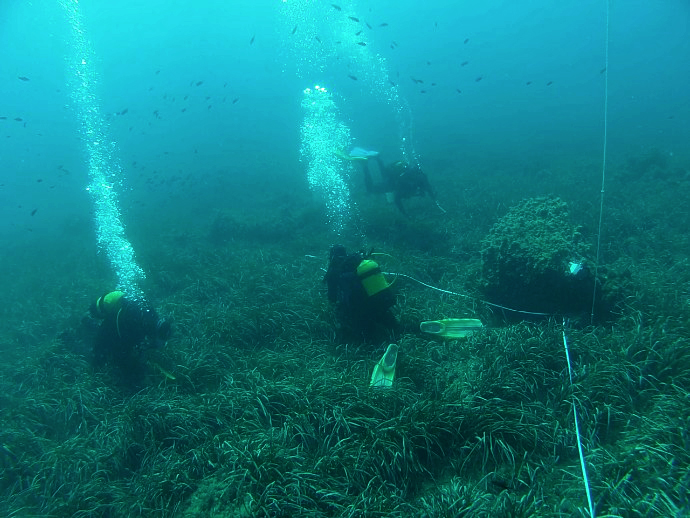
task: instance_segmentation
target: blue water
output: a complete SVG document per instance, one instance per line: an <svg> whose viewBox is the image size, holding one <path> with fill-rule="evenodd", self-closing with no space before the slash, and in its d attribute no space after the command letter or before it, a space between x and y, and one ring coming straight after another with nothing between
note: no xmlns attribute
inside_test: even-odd
<svg viewBox="0 0 690 518"><path fill-rule="evenodd" d="M308 68L319 48L334 47L348 15L352 33L362 29L370 55L379 57L405 108L405 129L422 164L432 168L435 163L456 164L460 181L483 165L516 163L541 157L546 163L568 157L600 160L603 146L605 81L608 75L609 97L608 156L615 161L638 149L655 148L670 156L687 156L690 133L690 105L686 88L690 83L690 4L682 0L657 2L611 0L609 66L605 70L606 3L602 0L556 1L426 1L337 2L340 12L325 1L308 6L319 21L320 47L299 40L309 26L287 20L283 1L185 2L80 2L83 21L97 57L98 84L95 89L124 166L121 205L125 214L132 203L143 203L160 213L190 203L197 209L237 203L232 192L218 193L227 177L255 178L302 179L306 168L299 160L302 89L322 80L335 95L355 142L394 155L399 151L399 123L391 106L377 98L363 80L348 77L356 67L350 47L328 58L324 67ZM86 192L88 169L70 92L70 76L66 61L73 40L64 11L56 0L31 2L5 1L0 8L0 117L0 163L0 230L6 238L22 241L55 231L67 221L88 222L92 203ZM595 186L601 171L588 171Z"/></svg>

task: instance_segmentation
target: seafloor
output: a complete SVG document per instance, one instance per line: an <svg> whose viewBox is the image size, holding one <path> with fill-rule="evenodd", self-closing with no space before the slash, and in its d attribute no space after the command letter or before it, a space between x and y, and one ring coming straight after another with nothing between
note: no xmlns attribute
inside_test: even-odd
<svg viewBox="0 0 690 518"><path fill-rule="evenodd" d="M299 516L586 516L588 506L576 442L572 401L576 403L593 504L598 516L686 516L690 511L690 356L689 165L650 154L623 158L608 167L601 252L602 270L619 276L618 297L610 315L591 326L586 317L567 330L574 378L569 383L560 316L521 322L470 298L445 295L398 276L396 312L404 326L394 389L370 390L369 377L384 345L347 344L338 339L321 280L329 246L333 241L319 201L310 195L302 178L283 183L239 181L225 188L225 202L196 200L212 211L173 202L174 210L123 203L126 228L148 277L144 289L162 312L175 318L175 334L166 348L146 355L144 378L136 382L112 370L93 370L81 318L93 298L112 288L113 276L96 246L88 215L41 238L7 245L0 261L4 300L0 328L3 356L0 373L0 516L178 516L182 517ZM562 197L591 252L596 244L600 181L596 160L551 165L513 164L513 168L461 170L446 163L431 164L429 175L448 214L442 215L426 199L409 203L410 220L399 217L394 208L354 187L357 228L341 239L349 248L375 247L385 271L403 273L429 284L481 299L481 243L496 221L523 199L549 194ZM441 342L418 333L419 321L444 317L480 317L488 326L466 340Z"/></svg>

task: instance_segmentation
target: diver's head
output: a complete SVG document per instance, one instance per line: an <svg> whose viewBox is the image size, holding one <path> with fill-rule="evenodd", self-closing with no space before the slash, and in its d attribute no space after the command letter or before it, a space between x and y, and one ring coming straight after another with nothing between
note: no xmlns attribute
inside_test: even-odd
<svg viewBox="0 0 690 518"><path fill-rule="evenodd" d="M329 260L333 260L335 258L339 258L348 256L347 255L346 248L342 245L337 244L332 246L329 253Z"/></svg>

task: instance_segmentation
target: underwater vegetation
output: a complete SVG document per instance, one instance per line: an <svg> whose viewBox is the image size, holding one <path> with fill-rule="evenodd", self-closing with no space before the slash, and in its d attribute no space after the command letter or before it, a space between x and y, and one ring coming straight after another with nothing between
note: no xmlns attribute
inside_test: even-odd
<svg viewBox="0 0 690 518"><path fill-rule="evenodd" d="M91 295L101 293L106 273L81 250L89 245L65 240L44 245L58 251L49 284L27 274L7 281L7 295L17 302L6 307L0 334L6 354L0 373L0 513L4 516L427 516L585 516L587 504L574 433L572 403L575 399L591 489L597 516L682 516L690 512L690 424L689 269L680 259L688 244L678 202L688 193L686 186L662 191L658 205L632 195L623 208L613 196L608 241L621 244L609 257L622 291L605 324L572 326L566 330L575 379L568 381L561 320L557 315L523 323L473 299L445 296L401 277L394 282L400 298L396 311L407 332L399 342L397 379L392 390L370 390L368 378L385 345L338 343L322 280L327 248L330 237L308 203L289 220L267 210L265 220L254 220L237 210L192 222L162 222L155 247L133 239L161 312L175 319L175 334L166 349L150 352L141 384L126 384L116 370L95 371L88 362L89 348L77 330ZM550 229L533 249L534 240L519 249L520 264L535 276L578 253L588 258L589 222L577 230L584 203L574 193L566 200L525 191L501 213L487 212L494 200L476 197L462 207L480 218L464 235L459 218L413 219L400 225L393 244L377 239L369 244L390 254L383 267L450 290L482 298L488 281L514 263L487 264L519 237ZM463 340L438 341L416 331L422 319L479 315L488 325ZM662 252L646 241L645 232L629 235L628 229L659 216L660 235L674 237ZM374 235L382 237L391 217L373 204L362 203L362 216ZM446 252L430 251L418 235L432 225ZM10 273L32 259L19 257L2 265ZM645 191L644 178L615 188ZM533 216L547 213L555 225L539 226ZM541 300L539 308L553 311L560 299ZM290 235L289 246L275 235Z"/></svg>

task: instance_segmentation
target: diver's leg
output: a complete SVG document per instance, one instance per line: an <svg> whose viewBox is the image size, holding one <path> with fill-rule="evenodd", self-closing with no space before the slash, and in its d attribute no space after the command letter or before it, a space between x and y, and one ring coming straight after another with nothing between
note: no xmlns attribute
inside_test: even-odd
<svg viewBox="0 0 690 518"><path fill-rule="evenodd" d="M368 193L375 193L376 191L371 175L370 168L369 170L368 160L363 160L365 161L361 161L362 168L364 175L365 186Z"/></svg>

